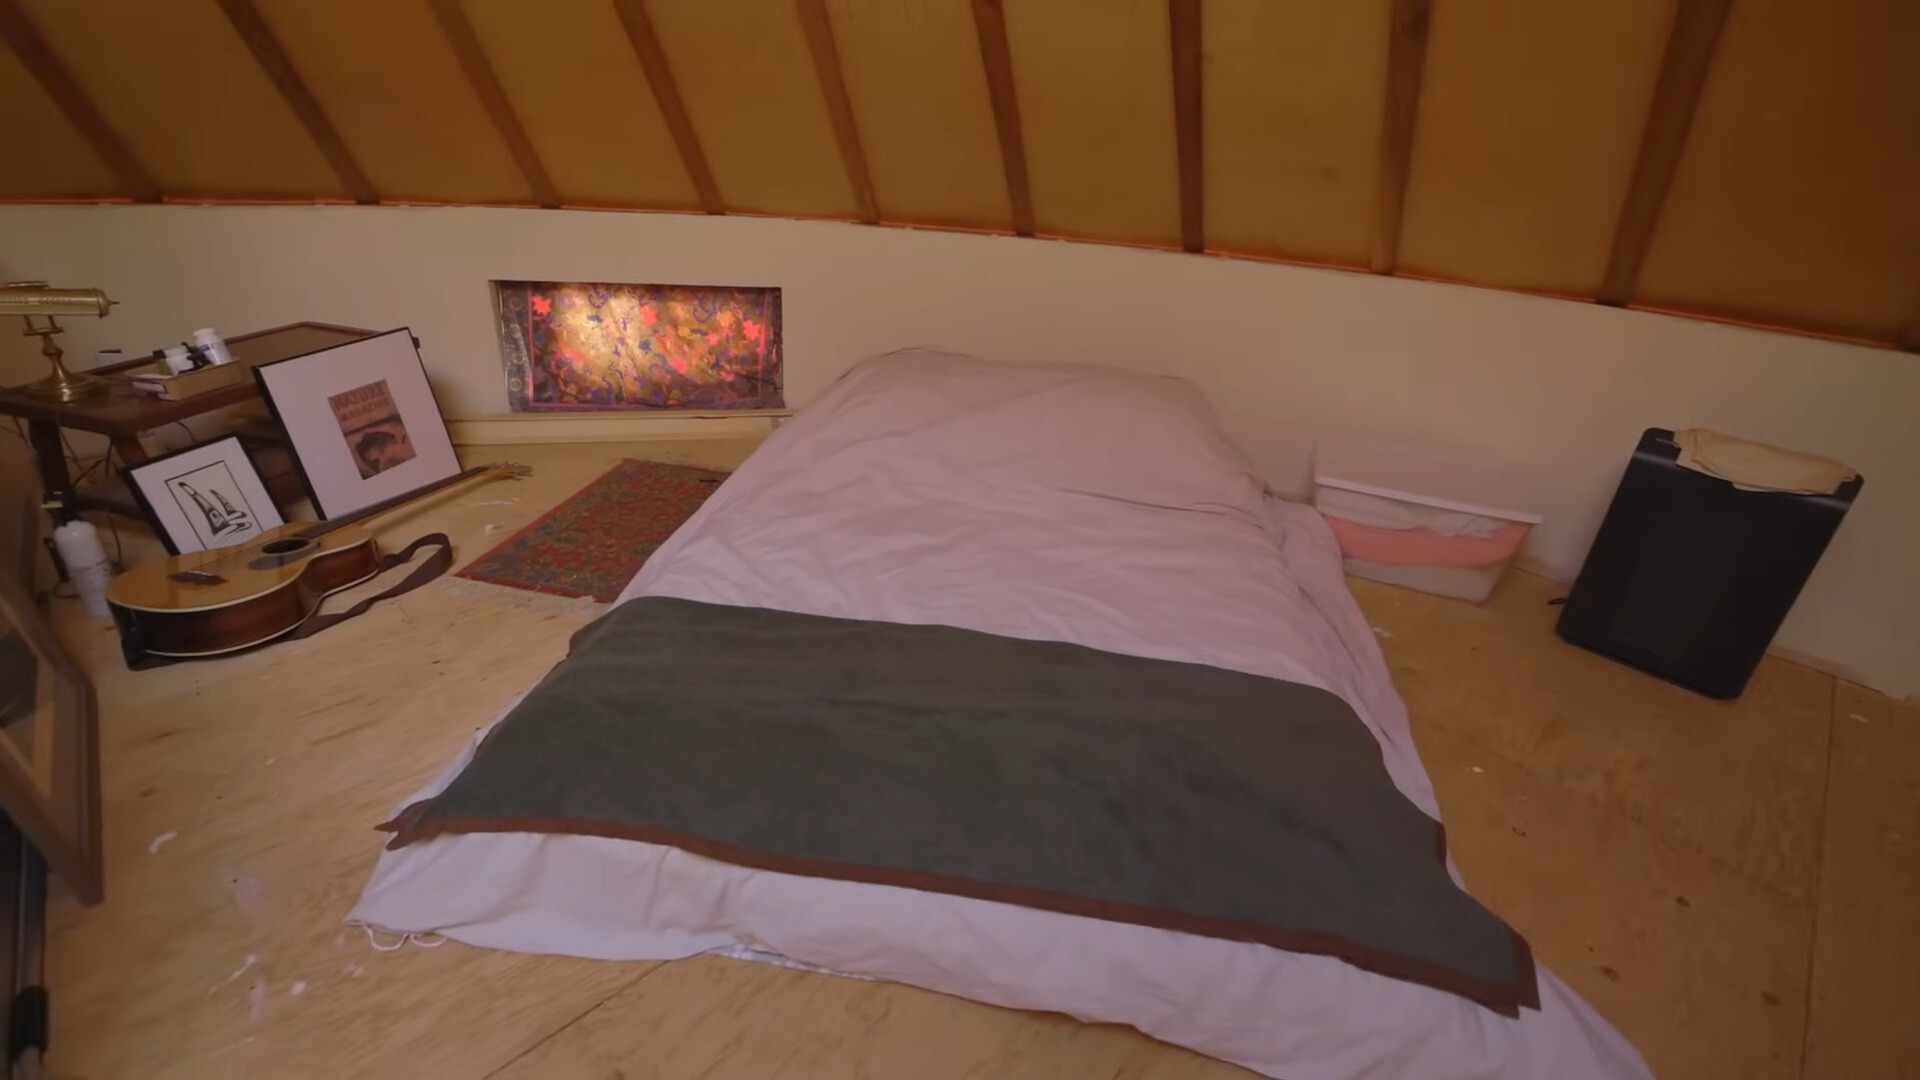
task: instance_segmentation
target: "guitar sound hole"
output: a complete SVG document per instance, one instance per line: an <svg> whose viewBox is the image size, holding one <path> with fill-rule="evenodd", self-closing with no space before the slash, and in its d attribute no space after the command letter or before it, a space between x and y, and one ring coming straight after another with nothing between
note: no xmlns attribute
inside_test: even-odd
<svg viewBox="0 0 1920 1080"><path fill-rule="evenodd" d="M257 570L270 570L295 563L316 550L317 545L312 539L293 537L273 540L263 544L258 555L248 563L251 568Z"/></svg>

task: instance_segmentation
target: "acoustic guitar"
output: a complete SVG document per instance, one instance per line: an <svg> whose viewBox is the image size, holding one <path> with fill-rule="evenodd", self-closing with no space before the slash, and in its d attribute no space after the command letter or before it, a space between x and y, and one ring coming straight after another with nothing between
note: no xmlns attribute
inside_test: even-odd
<svg viewBox="0 0 1920 1080"><path fill-rule="evenodd" d="M521 478L531 470L508 462L473 468L425 487L330 521L289 523L269 531L246 543L187 554L133 568L110 582L107 599L124 640L138 641L144 652L167 657L204 657L239 651L287 635L315 614L326 596L369 580L382 570L373 534L358 523L446 487L480 478Z"/></svg>

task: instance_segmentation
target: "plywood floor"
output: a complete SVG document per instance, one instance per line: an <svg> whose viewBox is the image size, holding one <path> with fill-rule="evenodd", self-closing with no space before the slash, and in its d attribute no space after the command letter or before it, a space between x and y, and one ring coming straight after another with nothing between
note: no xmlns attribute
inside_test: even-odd
<svg viewBox="0 0 1920 1080"><path fill-rule="evenodd" d="M55 606L60 631L100 684L108 903L90 911L53 897L46 974L54 1005L53 1068L75 1077L592 1077L1110 1077L1211 1080L1250 1075L1121 1029L991 1008L917 990L707 958L668 964L612 964L444 947L383 953L339 925L377 855L373 825L556 659L593 607L448 578L317 638L226 661L130 674L120 669L110 631L89 623L71 601ZM1790 663L1769 661L1743 702L1717 705L1560 644L1550 634L1557 586L1515 574L1486 609L1356 582L1406 699L1469 886L1528 935L1540 956L1640 1045L1660 1076L1693 1080L1863 1080L1920 1075L1920 914L1920 712ZM747 442L529 447L468 453L469 460L517 459L535 465L535 478L450 494L382 527L392 541L441 528L468 560L626 455L730 467L752 450Z"/></svg>

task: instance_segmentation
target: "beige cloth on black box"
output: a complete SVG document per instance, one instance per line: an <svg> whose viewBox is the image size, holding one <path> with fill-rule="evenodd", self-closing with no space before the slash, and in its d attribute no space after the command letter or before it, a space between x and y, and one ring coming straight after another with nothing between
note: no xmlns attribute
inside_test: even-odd
<svg viewBox="0 0 1920 1080"><path fill-rule="evenodd" d="M1679 448L1678 465L1725 480L1744 490L1769 491L1811 495L1830 494L1858 474L1856 470L1833 460L1788 450L1703 429L1685 429L1673 434Z"/></svg>

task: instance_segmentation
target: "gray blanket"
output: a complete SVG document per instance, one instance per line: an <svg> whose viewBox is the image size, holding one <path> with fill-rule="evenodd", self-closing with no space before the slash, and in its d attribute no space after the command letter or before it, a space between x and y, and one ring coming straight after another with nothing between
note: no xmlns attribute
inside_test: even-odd
<svg viewBox="0 0 1920 1080"><path fill-rule="evenodd" d="M771 871L916 888L1339 957L1368 970L1456 992L1506 1014L1538 1003L1534 969L1525 941L1448 879L1441 829L1392 785L1373 737L1342 699L1318 688L1226 670L941 627L864 622L646 596L618 607L577 634L570 655L491 732L463 772L440 795L410 806L387 825L396 848L449 832L532 831L633 838Z"/></svg>

